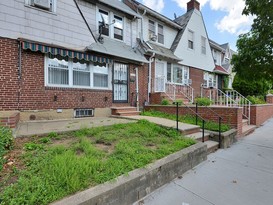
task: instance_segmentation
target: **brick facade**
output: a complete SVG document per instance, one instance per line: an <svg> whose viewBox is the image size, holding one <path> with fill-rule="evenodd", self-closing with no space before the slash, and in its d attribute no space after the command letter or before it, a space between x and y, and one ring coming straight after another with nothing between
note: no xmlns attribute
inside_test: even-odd
<svg viewBox="0 0 273 205"><path fill-rule="evenodd" d="M18 121L19 123L20 116L20 112L14 112L12 113L5 113L5 115L1 115L0 118L0 125L3 126L11 128L16 128Z"/></svg>
<svg viewBox="0 0 273 205"><path fill-rule="evenodd" d="M44 54L42 53L22 50L21 71L21 80L18 80L19 53L18 46L18 41L4 38L0 38L0 88L0 111L11 110L35 110L56 109L60 108L64 109L85 108L109 108L113 105L112 101L113 97L112 90L105 90L85 89L71 88L49 87L45 87L44 66ZM140 105L143 105L145 100L147 100L147 84L145 76L147 71L147 67L138 65L129 64L129 78L131 77L130 73L135 73L134 69L137 65L139 71L139 99ZM135 105L135 93L136 81L132 80L129 84L129 101L127 106L130 104Z"/></svg>
<svg viewBox="0 0 273 205"><path fill-rule="evenodd" d="M192 79L192 85L191 85L194 89L194 96L196 97L200 97L201 95L201 86L204 82L204 72L202 70L190 67L189 72L189 78Z"/></svg>
<svg viewBox="0 0 273 205"><path fill-rule="evenodd" d="M250 118L250 124L252 124L258 126L262 125L264 122L273 117L273 104L266 104L262 105L251 105L250 110L251 113Z"/></svg>

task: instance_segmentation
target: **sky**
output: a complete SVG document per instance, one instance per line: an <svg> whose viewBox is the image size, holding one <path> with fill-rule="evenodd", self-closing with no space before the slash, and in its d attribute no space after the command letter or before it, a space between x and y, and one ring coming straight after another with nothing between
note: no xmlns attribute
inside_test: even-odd
<svg viewBox="0 0 273 205"><path fill-rule="evenodd" d="M209 38L219 44L229 43L231 49L237 50L236 46L236 42L240 34L248 32L250 30L253 20L253 16L248 16L242 15L243 8L246 6L244 0L197 0L200 4L201 10L206 27ZM177 17L182 15L186 13L186 9L187 3L191 0L141 0L142 3L152 9L166 16L171 19L174 19L174 12Z"/></svg>

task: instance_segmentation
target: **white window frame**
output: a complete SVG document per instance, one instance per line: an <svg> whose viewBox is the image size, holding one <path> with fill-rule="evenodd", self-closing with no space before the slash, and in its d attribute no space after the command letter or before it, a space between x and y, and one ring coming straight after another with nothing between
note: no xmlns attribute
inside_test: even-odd
<svg viewBox="0 0 273 205"><path fill-rule="evenodd" d="M33 1L34 0L25 0L25 5L31 8L46 12L52 13L56 13L57 5L57 0L50 0L52 5L52 8L50 9L44 9L40 7L32 5Z"/></svg>
<svg viewBox="0 0 273 205"><path fill-rule="evenodd" d="M156 37L156 40L153 42L160 44L160 45L164 45L165 43L165 31L164 27L165 28L164 24L160 23L153 19L148 19L148 38L150 41L153 35L157 36ZM158 39L159 35L159 28L158 30L159 25L162 26L162 34L161 34L163 37L163 43L158 41L159 37ZM154 23L154 31L150 29L150 21Z"/></svg>
<svg viewBox="0 0 273 205"><path fill-rule="evenodd" d="M188 44L189 45L187 46L189 50L194 50L195 46L194 43L195 45L194 41L195 43L194 31L193 31L189 29L188 32L188 42L187 40ZM189 43L192 42L192 48L188 46L190 45Z"/></svg>
<svg viewBox="0 0 273 205"><path fill-rule="evenodd" d="M187 66L176 64L174 64L170 63L171 67L171 81L168 80L168 65L167 68L167 82L170 83L176 84L178 85L182 85L189 84L190 78L189 67ZM181 83L174 82L174 67L176 66L182 69ZM185 74L187 73L187 78L185 78Z"/></svg>
<svg viewBox="0 0 273 205"><path fill-rule="evenodd" d="M209 87L217 88L217 80L218 76L215 74L210 73L208 72L204 72L203 78L204 82L204 86L202 87L207 88L211 88Z"/></svg>
<svg viewBox="0 0 273 205"><path fill-rule="evenodd" d="M97 34L99 34L99 24L100 14L99 10L101 10L108 13L108 20L109 20L108 24L109 34L108 36L103 34L101 35L104 37L114 39L118 41L124 42L126 37L126 26L125 21L126 21L125 17L118 13L112 11L102 6L97 6L96 9L96 22ZM119 39L114 37L114 30L115 26L114 19L115 21L115 16L116 16L122 19L122 31L123 35L122 36L122 40Z"/></svg>
<svg viewBox="0 0 273 205"><path fill-rule="evenodd" d="M112 67L108 64L106 64L106 66L108 73L108 87L94 87L94 78L93 80L94 64L91 62L86 65L89 67L90 75L90 86L73 85L73 60L71 59L67 60L68 64L69 77L69 81L68 85L56 84L51 84L48 82L49 72L48 73L49 56L47 55L45 55L44 60L44 73L45 79L44 77L45 86L48 87L52 87L71 88L92 89L103 90L111 90L112 88L111 81L112 75L110 67Z"/></svg>

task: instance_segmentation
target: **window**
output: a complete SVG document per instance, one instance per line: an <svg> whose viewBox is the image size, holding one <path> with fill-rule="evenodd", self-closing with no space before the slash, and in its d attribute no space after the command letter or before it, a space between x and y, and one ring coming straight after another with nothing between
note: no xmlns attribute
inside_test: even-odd
<svg viewBox="0 0 273 205"><path fill-rule="evenodd" d="M148 29L149 34L149 38L153 37L154 35L155 37L155 22L150 20L149 21L149 31Z"/></svg>
<svg viewBox="0 0 273 205"><path fill-rule="evenodd" d="M104 11L100 9L99 10L99 17L98 17L99 19L98 24L99 28L98 28L100 32L104 35L109 36L109 16L108 12ZM102 25L104 24L105 26L103 27Z"/></svg>
<svg viewBox="0 0 273 205"><path fill-rule="evenodd" d="M97 63L96 65L92 63L84 61L79 61L75 59L62 58L52 55L47 55L45 63L45 78L46 86L67 87L93 88L102 89L106 89L110 88L109 79L110 79L108 66L99 66Z"/></svg>
<svg viewBox="0 0 273 205"><path fill-rule="evenodd" d="M206 54L206 38L202 36L201 37L201 52L202 54Z"/></svg>
<svg viewBox="0 0 273 205"><path fill-rule="evenodd" d="M163 28L164 28L162 25L158 24L158 43L164 44L164 32Z"/></svg>
<svg viewBox="0 0 273 205"><path fill-rule="evenodd" d="M175 83L182 84L183 80L182 78L183 74L183 71L181 66L175 65L173 67L173 83Z"/></svg>
<svg viewBox="0 0 273 205"><path fill-rule="evenodd" d="M211 87L216 88L217 86L217 76L213 74L207 73L209 72L204 72L204 85L203 87L207 88Z"/></svg>
<svg viewBox="0 0 273 205"><path fill-rule="evenodd" d="M60 60L53 56L50 56L49 60L48 61L48 83L54 85L69 85L69 71L68 62L65 60Z"/></svg>
<svg viewBox="0 0 273 205"><path fill-rule="evenodd" d="M221 53L218 51L214 50L213 52L213 56L215 64L217 65L221 65Z"/></svg>
<svg viewBox="0 0 273 205"><path fill-rule="evenodd" d="M85 63L77 62L73 62L73 85L80 86L90 86L90 70L89 66Z"/></svg>
<svg viewBox="0 0 273 205"><path fill-rule="evenodd" d="M33 7L44 10L52 12L56 12L56 1L58 0L26 0L27 4Z"/></svg>
<svg viewBox="0 0 273 205"><path fill-rule="evenodd" d="M190 49L194 49L194 32L189 30L188 33L188 48Z"/></svg>
<svg viewBox="0 0 273 205"><path fill-rule="evenodd" d="M108 69L109 68L105 67L94 66L93 71L93 87L103 88L107 88L108 86Z"/></svg>
<svg viewBox="0 0 273 205"><path fill-rule="evenodd" d="M121 40L123 40L123 20L122 18L115 15L114 16L115 21L114 26L114 38Z"/></svg>

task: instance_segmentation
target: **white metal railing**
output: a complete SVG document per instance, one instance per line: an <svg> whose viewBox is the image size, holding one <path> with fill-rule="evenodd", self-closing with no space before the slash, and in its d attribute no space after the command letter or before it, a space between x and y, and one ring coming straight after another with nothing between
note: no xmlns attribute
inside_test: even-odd
<svg viewBox="0 0 273 205"><path fill-rule="evenodd" d="M245 97L237 91L235 90L229 90L227 91L226 92L226 93L229 97L235 101L238 106L243 108L243 117L244 117L248 120L248 124L250 124L250 110L251 102Z"/></svg>
<svg viewBox="0 0 273 205"><path fill-rule="evenodd" d="M185 85L177 84L169 82L168 81L165 85L165 92L169 98L175 101L177 97L177 95L181 94L187 99L188 99L190 103L193 103L194 97L194 89L189 85Z"/></svg>

